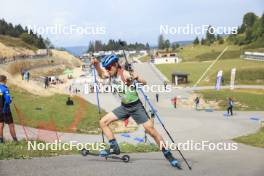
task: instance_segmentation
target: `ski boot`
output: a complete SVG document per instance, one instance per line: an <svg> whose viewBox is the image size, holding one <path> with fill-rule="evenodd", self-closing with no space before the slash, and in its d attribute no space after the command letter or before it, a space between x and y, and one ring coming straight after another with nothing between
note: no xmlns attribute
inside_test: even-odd
<svg viewBox="0 0 264 176"><path fill-rule="evenodd" d="M181 169L181 167L179 161L175 158L173 156L171 152L170 151L170 150L163 149L162 151L165 157L170 163L173 167L175 167L179 169Z"/></svg>
<svg viewBox="0 0 264 176"><path fill-rule="evenodd" d="M109 141L110 148L105 150L100 151L99 155L102 157L105 157L113 154L118 155L120 154L120 149L116 140L114 139Z"/></svg>

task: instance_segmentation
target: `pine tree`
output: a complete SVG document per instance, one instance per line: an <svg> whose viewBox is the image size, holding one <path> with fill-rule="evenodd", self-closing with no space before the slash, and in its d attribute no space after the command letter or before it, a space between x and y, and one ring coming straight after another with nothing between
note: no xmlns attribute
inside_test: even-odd
<svg viewBox="0 0 264 176"><path fill-rule="evenodd" d="M164 38L162 34L160 36L159 34L158 43L158 48L160 49L164 49L165 48L164 45Z"/></svg>
<svg viewBox="0 0 264 176"><path fill-rule="evenodd" d="M194 45L198 45L200 42L198 37L197 36L193 42Z"/></svg>

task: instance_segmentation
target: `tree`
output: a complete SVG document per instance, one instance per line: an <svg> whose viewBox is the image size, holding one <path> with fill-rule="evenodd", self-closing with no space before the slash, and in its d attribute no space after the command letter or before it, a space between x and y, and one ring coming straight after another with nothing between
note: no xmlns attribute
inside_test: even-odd
<svg viewBox="0 0 264 176"><path fill-rule="evenodd" d="M194 45L198 45L200 42L198 37L197 36L193 42Z"/></svg>
<svg viewBox="0 0 264 176"><path fill-rule="evenodd" d="M245 37L246 35L245 39L247 43L250 43L253 39L252 31L253 33L252 29L248 28L246 31L246 33Z"/></svg>
<svg viewBox="0 0 264 176"><path fill-rule="evenodd" d="M257 36L261 36L259 37L264 36L264 12L259 20L260 25L259 26L259 34L258 32L259 35Z"/></svg>
<svg viewBox="0 0 264 176"><path fill-rule="evenodd" d="M167 38L167 40L165 40L164 45L164 49L169 49L170 47L170 42Z"/></svg>
<svg viewBox="0 0 264 176"><path fill-rule="evenodd" d="M46 47L43 39L41 35L40 34L37 38L36 42L36 46L41 49L46 49Z"/></svg>
<svg viewBox="0 0 264 176"><path fill-rule="evenodd" d="M217 34L216 39L217 40L219 44L223 44L224 42L223 37L221 35Z"/></svg>
<svg viewBox="0 0 264 176"><path fill-rule="evenodd" d="M149 43L146 43L145 49L148 51L150 51L150 48Z"/></svg>
<svg viewBox="0 0 264 176"><path fill-rule="evenodd" d="M206 41L203 37L201 40L201 45L205 45L206 43Z"/></svg>
<svg viewBox="0 0 264 176"><path fill-rule="evenodd" d="M158 43L158 48L160 49L164 49L165 48L164 45L164 38L162 34L160 36L159 34Z"/></svg>
<svg viewBox="0 0 264 176"><path fill-rule="evenodd" d="M94 49L96 52L104 50L103 49L103 45L101 41L100 40L96 40L94 44Z"/></svg>
<svg viewBox="0 0 264 176"><path fill-rule="evenodd" d="M48 49L54 48L54 47L49 39L50 38L46 38L44 41L45 47Z"/></svg>
<svg viewBox="0 0 264 176"><path fill-rule="evenodd" d="M87 52L95 52L95 50L94 45L92 41L90 41L89 44Z"/></svg>
<svg viewBox="0 0 264 176"><path fill-rule="evenodd" d="M257 19L257 16L252 12L248 12L250 13L245 14L243 18L243 24L241 25L244 25L246 29L251 28L252 28Z"/></svg>
<svg viewBox="0 0 264 176"><path fill-rule="evenodd" d="M206 43L210 45L211 44L215 41L215 35L213 29L211 25L209 25L209 26L206 33Z"/></svg>
<svg viewBox="0 0 264 176"><path fill-rule="evenodd" d="M34 43L34 39L33 36L27 33L22 33L20 36L21 39L25 42L29 44L33 44Z"/></svg>

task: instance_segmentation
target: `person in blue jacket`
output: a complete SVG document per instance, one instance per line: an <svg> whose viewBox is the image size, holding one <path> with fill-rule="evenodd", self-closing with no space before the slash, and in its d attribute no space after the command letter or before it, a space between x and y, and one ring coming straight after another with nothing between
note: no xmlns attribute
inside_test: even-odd
<svg viewBox="0 0 264 176"><path fill-rule="evenodd" d="M17 139L12 115L10 107L12 100L10 96L8 87L6 85L7 81L7 77L4 75L0 75L0 143L4 143L3 134L4 123L8 124L9 126L10 133L14 141L17 141Z"/></svg>

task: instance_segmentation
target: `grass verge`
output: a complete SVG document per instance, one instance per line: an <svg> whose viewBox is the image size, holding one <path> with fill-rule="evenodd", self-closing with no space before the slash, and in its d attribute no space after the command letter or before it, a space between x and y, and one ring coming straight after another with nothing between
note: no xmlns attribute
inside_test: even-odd
<svg viewBox="0 0 264 176"><path fill-rule="evenodd" d="M264 148L264 127L262 127L257 133L244 136L238 137L234 139L233 140L239 143L242 143L253 146L258 147Z"/></svg>
<svg viewBox="0 0 264 176"><path fill-rule="evenodd" d="M26 91L20 88L12 87L11 90L11 94L13 98L13 104L15 104L17 108L17 111L12 104L11 106L15 123L20 124L23 122L25 126L66 132L72 132L95 133L99 133L99 126L98 122L100 117L98 116L97 107L81 98L76 96L72 98L74 102L74 106L67 106L66 103L68 95L58 94L51 96L45 97L33 95ZM105 113L104 111L101 113L102 117Z"/></svg>
<svg viewBox="0 0 264 176"><path fill-rule="evenodd" d="M231 96L234 100L234 110L245 111L263 111L264 109L264 90L250 89L239 89L229 90L225 89L227 90L222 90L218 91L214 90L208 90L196 91L196 93L201 94L203 98L207 101L217 101L220 107L220 110L226 110L227 106L227 98Z"/></svg>
<svg viewBox="0 0 264 176"><path fill-rule="evenodd" d="M0 160L13 159L30 159L36 157L50 157L62 155L73 155L80 154L80 151L76 149L78 148L74 148L71 150L50 150L52 149L44 150L28 150L28 145L27 141L23 140L17 143L9 141L4 143L5 144L0 144ZM139 144L135 145L127 143L120 143L120 148L122 153L131 153L150 152L154 152L159 151L158 147L156 145L152 144ZM37 141L37 145L38 144L40 143L45 144L45 142Z"/></svg>

